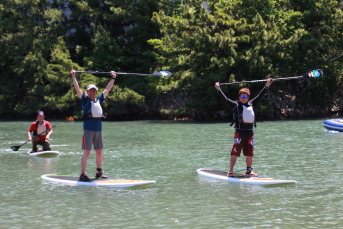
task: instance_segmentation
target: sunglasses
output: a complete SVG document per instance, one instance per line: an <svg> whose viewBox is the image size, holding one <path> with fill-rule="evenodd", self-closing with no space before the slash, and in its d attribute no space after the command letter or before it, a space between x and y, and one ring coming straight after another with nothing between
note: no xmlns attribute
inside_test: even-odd
<svg viewBox="0 0 343 229"><path fill-rule="evenodd" d="M238 97L243 98L249 98L249 96L247 95L241 95Z"/></svg>

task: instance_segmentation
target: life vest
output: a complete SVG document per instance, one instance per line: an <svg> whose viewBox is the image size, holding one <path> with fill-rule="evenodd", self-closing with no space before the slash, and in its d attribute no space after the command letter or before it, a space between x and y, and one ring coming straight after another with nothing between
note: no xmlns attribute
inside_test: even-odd
<svg viewBox="0 0 343 229"><path fill-rule="evenodd" d="M42 136L47 135L47 129L48 131L45 120L42 125L39 125L39 121L36 121L36 130L33 131L33 135L38 136L38 135Z"/></svg>
<svg viewBox="0 0 343 229"><path fill-rule="evenodd" d="M91 101L91 114L93 118L102 118L103 116L103 111L101 105L100 106L100 102L97 98L95 101Z"/></svg>
<svg viewBox="0 0 343 229"><path fill-rule="evenodd" d="M255 115L253 107L250 103L243 104L239 102L238 101L238 105L233 109L233 122L231 123L231 127L234 123L235 124L235 128L240 129L252 129L254 124L256 125Z"/></svg>
<svg viewBox="0 0 343 229"><path fill-rule="evenodd" d="M243 108L241 113L239 113L238 120L241 123L254 123L255 121L255 116L253 108L250 104L250 107L249 105L241 104L242 108Z"/></svg>
<svg viewBox="0 0 343 229"><path fill-rule="evenodd" d="M90 108L87 114L84 115L84 118L88 119L91 118L103 118L104 116L103 117L103 112L100 102L98 98L97 97L94 101L90 101Z"/></svg>

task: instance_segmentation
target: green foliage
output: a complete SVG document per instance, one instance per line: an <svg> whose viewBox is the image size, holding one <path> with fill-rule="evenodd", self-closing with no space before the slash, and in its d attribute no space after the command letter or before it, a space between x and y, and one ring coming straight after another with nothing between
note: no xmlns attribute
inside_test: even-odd
<svg viewBox="0 0 343 229"><path fill-rule="evenodd" d="M190 1L177 16L167 15L162 11L155 13L153 19L160 27L162 38L148 41L154 46L161 63L172 68L174 72L176 82L171 82L171 85L178 85L178 87L169 87L171 91L176 90L182 93L180 97L190 97L190 101L180 104L175 110L186 106L189 114L195 110L205 115L215 101L212 96L214 92L208 89L216 81L235 81L259 79L270 77L284 77L302 74L315 68L322 68L319 62L325 60L333 49L337 56L342 50L342 30L336 30L342 27L342 11L337 1L325 1L301 3L303 8L299 11L295 10L299 7L296 3L266 0L262 1L207 1L207 7L197 1ZM312 85L301 84L288 91L302 97L305 93L311 94ZM314 104L319 102L327 103L327 89L320 93L322 97L306 102ZM323 86L328 84L325 78L317 85ZM330 67L327 71L331 78L337 78L331 74L332 62Z"/></svg>
<svg viewBox="0 0 343 229"><path fill-rule="evenodd" d="M129 119L137 119L137 117L135 118L134 116L141 113L142 112L144 112L144 96L140 95L137 93L127 88L124 88L114 87L113 90L107 100L109 100L104 105L106 113L105 112L106 117L110 118L110 119L114 118Z"/></svg>
<svg viewBox="0 0 343 229"><path fill-rule="evenodd" d="M0 2L0 69L2 77L0 79L0 103L0 117L29 116L41 108L52 115L48 117L80 116L80 104L74 91L69 73L69 69L85 70L135 72L147 73L162 70L173 71L173 76L168 78L128 76L119 76L118 84L110 94L105 106L105 111L109 119L129 119L149 117L162 114L173 115L187 115L196 119L211 119L218 109L222 109L217 103L215 90L212 85L217 81L227 82L299 75L315 68L323 68L325 75L322 79L315 81L278 82L273 84L275 97L281 91L296 97L295 106L326 106L329 110L331 105L336 105L341 93L343 69L342 60L328 61L342 54L343 16L341 1L331 0L306 1L272 0L221 0L201 1L157 0L135 1L126 0L100 1L79 1L75 0L33 1L16 0ZM110 78L85 74L76 74L82 88L93 82L103 89ZM230 97L235 96L240 85L224 88ZM264 110L273 105L270 101L263 104ZM261 85L249 85L257 92Z"/></svg>

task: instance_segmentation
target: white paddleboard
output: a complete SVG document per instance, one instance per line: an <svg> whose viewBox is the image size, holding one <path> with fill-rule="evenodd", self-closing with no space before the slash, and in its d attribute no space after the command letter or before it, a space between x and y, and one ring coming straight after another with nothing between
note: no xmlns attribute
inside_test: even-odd
<svg viewBox="0 0 343 229"><path fill-rule="evenodd" d="M74 186L98 186L119 187L128 187L140 185L156 183L156 181L152 180L140 180L118 179L108 179L110 178L102 179L93 179L92 178L90 182L79 181L79 177L66 175L61 175L45 174L47 175L42 175L41 178L46 181L57 183Z"/></svg>
<svg viewBox="0 0 343 229"><path fill-rule="evenodd" d="M196 170L197 173L202 176L219 180L223 180L233 182L243 183L247 184L266 185L271 185L290 184L294 184L297 182L294 180L287 180L270 178L258 177L247 177L243 174L237 174L236 173L234 177L229 177L227 176L227 172L210 169L205 168L201 168Z"/></svg>
<svg viewBox="0 0 343 229"><path fill-rule="evenodd" d="M27 153L31 156L35 156L48 157L58 156L61 153L58 151L39 151L41 150L38 151L33 153L29 153L32 151L30 151Z"/></svg>

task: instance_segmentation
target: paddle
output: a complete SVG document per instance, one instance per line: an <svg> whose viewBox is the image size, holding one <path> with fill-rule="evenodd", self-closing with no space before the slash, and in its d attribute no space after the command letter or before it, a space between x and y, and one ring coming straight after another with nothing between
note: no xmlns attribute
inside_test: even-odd
<svg viewBox="0 0 343 229"><path fill-rule="evenodd" d="M276 80L283 80L300 79L305 79L318 78L322 76L323 76L323 71L319 69L315 69L303 75L299 76L288 77L278 78L274 78L274 82ZM220 83L220 85L225 85L240 84L247 83L264 82L268 80L269 79L264 79L260 80L244 81L236 82L224 83Z"/></svg>
<svg viewBox="0 0 343 229"><path fill-rule="evenodd" d="M11 149L14 151L18 151L20 148L22 146L29 142L31 140L27 140L27 141L20 145L16 146L11 146ZM46 130L37 136L33 137L33 139L36 138L41 135L45 133L47 133L48 130ZM57 126L53 125L52 128L56 127Z"/></svg>
<svg viewBox="0 0 343 229"><path fill-rule="evenodd" d="M164 77L171 76L172 74L171 72L167 71L158 71L160 72L150 73L152 74L138 73L132 73L120 72L116 72L117 75L129 75L146 76L160 76ZM110 74L110 72L106 72L92 71L74 71L77 73L81 73L98 74Z"/></svg>

